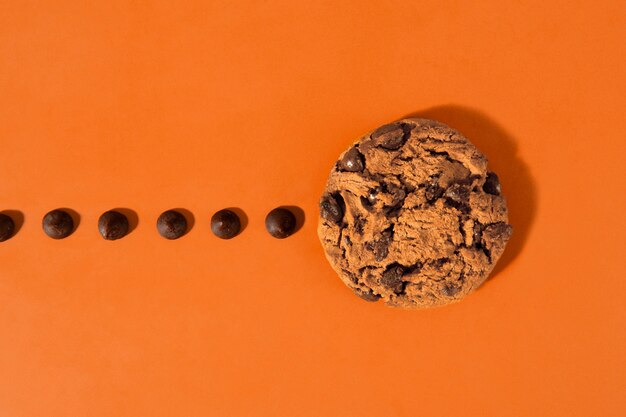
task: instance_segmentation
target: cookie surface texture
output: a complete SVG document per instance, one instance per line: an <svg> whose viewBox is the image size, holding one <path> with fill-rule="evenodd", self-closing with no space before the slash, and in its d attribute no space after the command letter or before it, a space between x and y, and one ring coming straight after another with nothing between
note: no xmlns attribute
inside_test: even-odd
<svg viewBox="0 0 626 417"><path fill-rule="evenodd" d="M467 139L454 129L433 120L411 118L385 125L364 136L351 145L339 158L331 172L321 199L318 233L328 260L343 282L358 296L368 301L381 300L391 306L407 308L433 307L459 301L483 283L499 259L512 232L508 219L507 206L496 174L488 170L486 157Z"/></svg>

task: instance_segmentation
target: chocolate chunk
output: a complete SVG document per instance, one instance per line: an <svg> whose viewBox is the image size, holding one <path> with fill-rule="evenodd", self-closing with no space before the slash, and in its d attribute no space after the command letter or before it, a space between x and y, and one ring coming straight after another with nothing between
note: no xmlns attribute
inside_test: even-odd
<svg viewBox="0 0 626 417"><path fill-rule="evenodd" d="M379 193L383 192L383 186L377 186L377 187L370 189L365 197L363 196L360 197L361 205L368 211L373 211L374 207L378 200Z"/></svg>
<svg viewBox="0 0 626 417"><path fill-rule="evenodd" d="M289 210L285 208L276 208L269 212L265 220L265 226L270 235L276 238L281 239L289 237L295 232L296 226L296 219L294 214Z"/></svg>
<svg viewBox="0 0 626 417"><path fill-rule="evenodd" d="M432 178L430 182L426 185L425 192L425 196L428 202L432 203L442 197L445 191L444 189L439 186L438 182L438 178Z"/></svg>
<svg viewBox="0 0 626 417"><path fill-rule="evenodd" d="M463 204L467 204L469 201L470 193L470 189L466 186L458 184L452 184L445 192L446 198L458 203Z"/></svg>
<svg viewBox="0 0 626 417"><path fill-rule="evenodd" d="M123 213L112 210L104 213L100 216L98 223L99 232L105 240L115 240L120 239L127 235L129 231L129 224L128 219Z"/></svg>
<svg viewBox="0 0 626 417"><path fill-rule="evenodd" d="M493 195L499 196L501 193L501 188L498 176L493 172L487 172L486 179L483 188L484 192Z"/></svg>
<svg viewBox="0 0 626 417"><path fill-rule="evenodd" d="M385 125L377 129L372 133L371 137L382 147L389 150L398 150L406 141L410 134L411 127L408 125L400 123L393 123L391 124Z"/></svg>
<svg viewBox="0 0 626 417"><path fill-rule="evenodd" d="M334 195L327 195L323 197L320 203L320 215L325 219L333 223L339 224L343 218L343 210L339 201L338 202L338 198L341 198L339 194Z"/></svg>
<svg viewBox="0 0 626 417"><path fill-rule="evenodd" d="M469 204L470 190L468 186L457 184L453 184L445 191L444 195L446 199L446 204L459 210L464 213L469 213L471 209L470 210Z"/></svg>
<svg viewBox="0 0 626 417"><path fill-rule="evenodd" d="M12 218L5 214L0 213L0 242L3 242L9 239L14 235L15 231L15 224Z"/></svg>
<svg viewBox="0 0 626 417"><path fill-rule="evenodd" d="M353 291L357 296L366 301L370 302L374 302L378 301L381 297L380 295L376 294L374 294L372 290L368 290L367 292L359 289L353 289Z"/></svg>
<svg viewBox="0 0 626 417"><path fill-rule="evenodd" d="M213 214L211 218L211 229L214 235L222 239L230 239L238 235L241 230L241 222L239 216L233 211L227 209L223 209Z"/></svg>
<svg viewBox="0 0 626 417"><path fill-rule="evenodd" d="M390 207L396 207L401 206L404 201L406 197L406 190L400 187L398 187L394 185L390 185L389 187L388 185L388 191L393 195L392 202L391 201Z"/></svg>
<svg viewBox="0 0 626 417"><path fill-rule="evenodd" d="M483 232L483 236L488 236L489 241L496 241L507 240L511 237L512 231L512 227L504 222L499 222L488 225L484 228Z"/></svg>
<svg viewBox="0 0 626 417"><path fill-rule="evenodd" d="M452 297L458 293L461 289L460 287L456 286L451 283L447 283L443 286L442 290L443 294L449 297Z"/></svg>
<svg viewBox="0 0 626 417"><path fill-rule="evenodd" d="M393 225L392 227L382 232L381 238L376 241L371 245L375 260L379 262L385 259L389 252L389 246L393 239Z"/></svg>
<svg viewBox="0 0 626 417"><path fill-rule="evenodd" d="M390 239L384 237L378 240L372 242L368 242L365 244L365 248L373 252L375 260L379 262L383 260L387 257L389 251L388 247L390 243Z"/></svg>
<svg viewBox="0 0 626 417"><path fill-rule="evenodd" d="M382 273L381 280L381 284L383 285L397 294L401 294L404 289L404 284L402 280L402 276L404 275L404 268L400 265L396 264L392 264Z"/></svg>
<svg viewBox="0 0 626 417"><path fill-rule="evenodd" d="M344 157L340 160L339 166L342 171L355 172L361 172L365 167L363 155L358 151L357 147L353 147L345 153Z"/></svg>
<svg viewBox="0 0 626 417"><path fill-rule="evenodd" d="M67 237L73 233L74 229L74 223L70 214L62 210L58 209L49 212L45 215L42 221L42 226L45 234L54 239L62 239Z"/></svg>
<svg viewBox="0 0 626 417"><path fill-rule="evenodd" d="M165 238L171 240L177 239L181 237L186 233L188 225L185 216L179 212L174 210L169 210L162 213L157 220L157 229L160 235Z"/></svg>

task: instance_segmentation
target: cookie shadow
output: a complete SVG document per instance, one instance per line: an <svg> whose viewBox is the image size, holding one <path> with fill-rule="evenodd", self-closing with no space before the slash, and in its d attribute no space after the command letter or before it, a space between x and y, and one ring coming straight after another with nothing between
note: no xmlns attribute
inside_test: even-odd
<svg viewBox="0 0 626 417"><path fill-rule="evenodd" d="M298 232L303 226L305 222L305 213L303 209L297 206L293 206L287 205L285 206L280 206L280 208L283 208L287 209L293 213L296 219L296 227L294 231L294 234Z"/></svg>
<svg viewBox="0 0 626 417"><path fill-rule="evenodd" d="M504 270L521 252L524 247L536 215L537 205L537 189L528 166L517 154L518 147L515 139L500 125L478 110L463 106L455 105L444 105L431 108L406 115L405 118L416 117L438 120L459 131L477 146L488 158L489 166L499 177L509 210L509 222L513 228L513 234L505 250L489 278L490 280Z"/></svg>
<svg viewBox="0 0 626 417"><path fill-rule="evenodd" d="M14 224L14 231L12 236L11 237L15 236L21 229L24 223L24 219L25 219L24 215L21 211L15 210L2 210L4 211L0 211L1 214L4 214L8 216L13 220Z"/></svg>
<svg viewBox="0 0 626 417"><path fill-rule="evenodd" d="M227 210L229 210L233 212L239 217L240 223L240 230L238 234L238 235L242 233L246 228L248 225L248 218L246 214L241 208L235 207L228 207Z"/></svg>
<svg viewBox="0 0 626 417"><path fill-rule="evenodd" d="M129 227L128 234L132 233L137 227L139 223L138 215L137 214L134 210L126 208L115 208L113 210L121 213L127 217L129 223Z"/></svg>
<svg viewBox="0 0 626 417"><path fill-rule="evenodd" d="M182 208L176 208L172 209L172 210L177 212L183 215L187 223L187 228L185 232L181 237L186 235L189 234L195 225L195 218L192 212L186 209Z"/></svg>

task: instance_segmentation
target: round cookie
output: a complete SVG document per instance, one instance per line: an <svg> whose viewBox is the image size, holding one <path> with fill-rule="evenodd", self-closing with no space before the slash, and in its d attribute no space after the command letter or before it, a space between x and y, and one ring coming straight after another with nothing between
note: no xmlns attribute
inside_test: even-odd
<svg viewBox="0 0 626 417"><path fill-rule="evenodd" d="M382 300L391 306L410 308L439 306L458 301L482 284L495 265L512 233L508 220L506 201L502 195L497 175L488 170L486 157L461 134L448 126L432 120L412 118L398 121L381 127L359 139L342 154L330 173L320 204L319 236L329 261L342 280L358 296L369 301Z"/></svg>

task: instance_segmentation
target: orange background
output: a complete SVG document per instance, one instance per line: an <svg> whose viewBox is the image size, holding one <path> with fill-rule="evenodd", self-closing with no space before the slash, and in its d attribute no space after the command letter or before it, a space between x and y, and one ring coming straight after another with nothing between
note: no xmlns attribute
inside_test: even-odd
<svg viewBox="0 0 626 417"><path fill-rule="evenodd" d="M18 235L0 246L0 417L103 416L626 416L625 307L625 108L626 5L621 1L573 1L475 2L431 1L332 2L276 1L170 2L122 1L28 2L0 1L0 208L24 219ZM515 235L492 280L461 304L425 311L402 311L360 301L337 278L326 261L316 235L317 203L328 173L338 154L362 133L409 113L434 117L464 132L488 155L508 197ZM262 221L269 210L278 205L300 205L307 216L303 228L290 239L276 240L267 235ZM96 225L99 214L116 206L133 210L140 219L134 232L118 242L100 239ZM224 207L241 207L250 222L241 236L221 242L209 232L210 214ZM178 242L159 238L155 226L158 213L179 206L195 214L193 230ZM76 233L62 242L47 238L40 227L46 211L60 207L72 208L82 217Z"/></svg>

